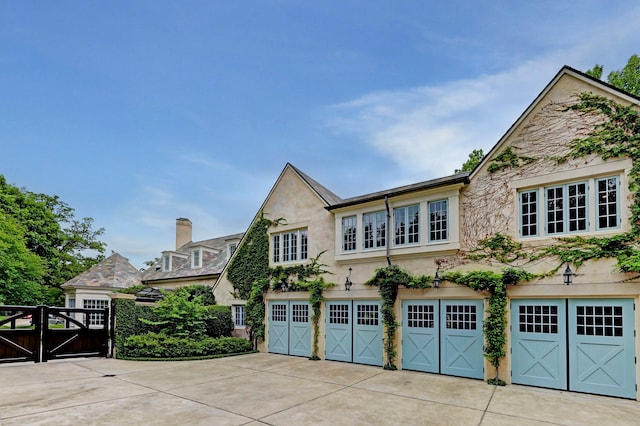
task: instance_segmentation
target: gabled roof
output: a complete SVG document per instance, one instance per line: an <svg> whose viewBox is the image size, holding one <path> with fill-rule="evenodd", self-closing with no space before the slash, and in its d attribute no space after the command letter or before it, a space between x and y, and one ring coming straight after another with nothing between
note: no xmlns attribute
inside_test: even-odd
<svg viewBox="0 0 640 426"><path fill-rule="evenodd" d="M341 198L325 187L307 175L288 162L284 169L286 170L287 166L294 170L309 187L323 200L325 204L329 205L341 202L343 198Z"/></svg>
<svg viewBox="0 0 640 426"><path fill-rule="evenodd" d="M141 272L131 265L127 259L117 253L115 253L63 284L62 287L76 287L115 288L113 289L126 288L141 283Z"/></svg>
<svg viewBox="0 0 640 426"><path fill-rule="evenodd" d="M589 85L594 86L617 97L619 97L632 104L640 105L640 97L627 92L594 77L588 75L569 66L565 65L559 71L540 93L524 111L492 148L483 158L470 174L470 180L481 169L484 164L492 158L501 145L505 142L541 101L553 88L561 78L567 75L574 77L584 82Z"/></svg>
<svg viewBox="0 0 640 426"><path fill-rule="evenodd" d="M457 174L421 182L363 195L346 199L325 208L330 211L341 208L368 202L381 200L387 197L392 197L408 193L444 186L460 183L468 183L469 172L463 172Z"/></svg>
<svg viewBox="0 0 640 426"><path fill-rule="evenodd" d="M238 241L243 237L244 233L238 233L229 235L200 241L190 242L173 251L183 255L179 257L173 257L171 271L163 271L161 265L162 260L157 261L142 273L142 280L146 282L150 281L163 280L181 279L211 276L215 276L221 273L228 260L227 253L227 245L232 241ZM201 254L201 267L195 268L191 268L191 248L200 247L210 248L212 251L203 250Z"/></svg>

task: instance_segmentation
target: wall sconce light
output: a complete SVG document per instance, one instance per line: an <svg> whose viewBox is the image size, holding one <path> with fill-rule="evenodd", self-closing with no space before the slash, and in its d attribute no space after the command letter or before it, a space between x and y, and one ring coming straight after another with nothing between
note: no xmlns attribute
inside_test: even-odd
<svg viewBox="0 0 640 426"><path fill-rule="evenodd" d="M441 280L438 273L439 271L439 265L438 267L435 274L433 282L433 287L435 288L439 288L441 281Z"/></svg>
<svg viewBox="0 0 640 426"><path fill-rule="evenodd" d="M282 292L286 292L288 288L288 286L286 280L282 279L284 280L281 280L281 286L280 284L281 290Z"/></svg>
<svg viewBox="0 0 640 426"><path fill-rule="evenodd" d="M564 284L568 285L572 284L573 277L575 274L570 268L569 264L567 262L567 266L563 274L564 282Z"/></svg>
<svg viewBox="0 0 640 426"><path fill-rule="evenodd" d="M350 277L352 270L351 266L349 269L349 274L346 278L345 283L345 291L350 291L351 285L352 287L352 281L351 283Z"/></svg>

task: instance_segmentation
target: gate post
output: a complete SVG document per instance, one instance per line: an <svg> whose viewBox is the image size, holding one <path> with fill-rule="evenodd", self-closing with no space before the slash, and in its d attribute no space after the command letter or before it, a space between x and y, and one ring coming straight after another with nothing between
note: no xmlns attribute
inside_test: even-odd
<svg viewBox="0 0 640 426"><path fill-rule="evenodd" d="M35 363L46 362L46 358L45 354L46 350L45 339L45 323L48 319L46 310L47 306L41 305L37 306L32 315L32 321L34 322L35 330L37 338L34 361Z"/></svg>

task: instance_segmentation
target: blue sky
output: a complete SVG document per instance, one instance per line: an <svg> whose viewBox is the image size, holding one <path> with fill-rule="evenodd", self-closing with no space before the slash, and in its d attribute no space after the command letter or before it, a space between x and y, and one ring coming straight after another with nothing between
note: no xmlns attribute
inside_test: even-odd
<svg viewBox="0 0 640 426"><path fill-rule="evenodd" d="M0 171L10 183L34 191L58 196L76 210L76 217L94 217L96 228L104 226L108 252L117 251L138 267L175 245L175 218L191 218L194 241L245 231L285 164L290 162L340 196L348 197L452 174L475 148L487 152L564 64L585 71L597 63L605 65L605 73L623 67L632 53L640 54L640 3L633 1L384 1L112 1L0 1Z"/></svg>

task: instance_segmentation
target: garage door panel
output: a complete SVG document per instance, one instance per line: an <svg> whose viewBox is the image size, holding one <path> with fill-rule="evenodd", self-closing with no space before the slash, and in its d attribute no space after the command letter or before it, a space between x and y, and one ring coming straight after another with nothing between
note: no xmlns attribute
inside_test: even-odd
<svg viewBox="0 0 640 426"><path fill-rule="evenodd" d="M484 379L483 330L483 300L442 300L440 314L441 343L440 347L441 365L441 373L457 376Z"/></svg>
<svg viewBox="0 0 640 426"><path fill-rule="evenodd" d="M383 365L383 349L382 338L383 328L381 316L381 306L379 302L365 301L354 301L354 350L353 361L357 363L373 365Z"/></svg>
<svg viewBox="0 0 640 426"><path fill-rule="evenodd" d="M290 314L289 319L289 340L290 338L289 351L289 355L303 356L307 357L311 355L311 334L310 311L309 302L291 301L289 310Z"/></svg>
<svg viewBox="0 0 640 426"><path fill-rule="evenodd" d="M439 373L439 340L438 301L405 300L403 303L403 317L402 322L403 326L402 343L402 368L404 369L435 373Z"/></svg>
<svg viewBox="0 0 640 426"><path fill-rule="evenodd" d="M273 301L269 303L269 330L268 351L272 353L285 354L285 355L289 353L289 338L288 315L288 302Z"/></svg>
<svg viewBox="0 0 640 426"><path fill-rule="evenodd" d="M530 299L512 301L511 306L512 352L512 379L513 383L523 384L558 389L566 389L567 384L566 355L566 309L564 300Z"/></svg>
<svg viewBox="0 0 640 426"><path fill-rule="evenodd" d="M635 331L633 305L633 299L569 299L570 319L569 324L570 390L631 398L635 398Z"/></svg>
<svg viewBox="0 0 640 426"><path fill-rule="evenodd" d="M352 327L352 310L350 301L328 301L326 304L326 318L325 355L326 360L332 360L349 362L353 361Z"/></svg>

